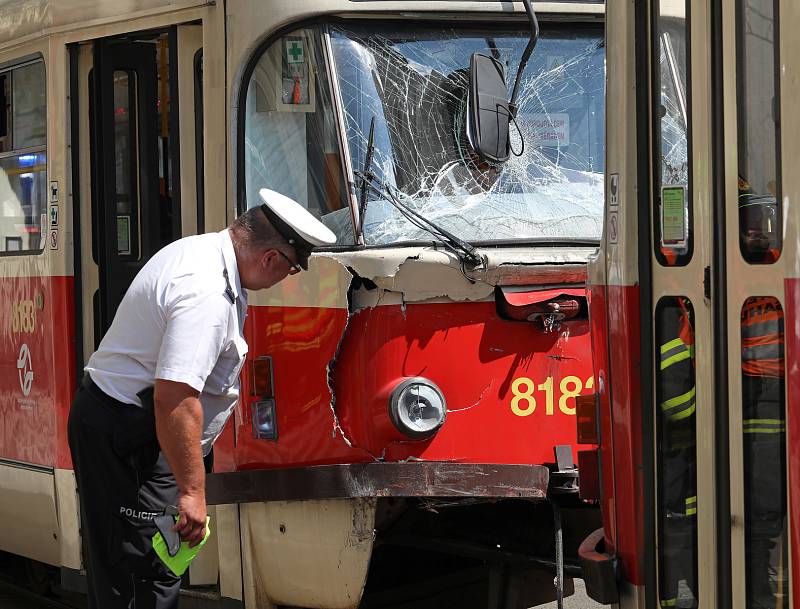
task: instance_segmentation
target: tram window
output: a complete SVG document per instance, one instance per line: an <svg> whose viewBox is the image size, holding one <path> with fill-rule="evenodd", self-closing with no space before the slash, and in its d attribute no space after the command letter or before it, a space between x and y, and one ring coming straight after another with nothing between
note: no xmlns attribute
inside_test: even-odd
<svg viewBox="0 0 800 609"><path fill-rule="evenodd" d="M669 266L687 265L691 258L693 245L691 187L691 150L687 135L690 130L690 85L688 57L689 24L687 2L661 1L654 20L658 43L658 59L654 69L654 81L657 97L654 101L654 144L657 163L653 178L655 207L654 211L655 249L656 257L661 264Z"/></svg>
<svg viewBox="0 0 800 609"><path fill-rule="evenodd" d="M316 29L300 29L276 39L259 56L247 83L244 117L244 194L247 209L260 204L259 189L266 187L295 199L335 232L338 246L355 243L351 210L349 206L343 172L329 79L324 59L320 32Z"/></svg>
<svg viewBox="0 0 800 609"><path fill-rule="evenodd" d="M0 153L11 150L10 132L9 128L11 120L11 106L10 85L11 83L10 72L0 74Z"/></svg>
<svg viewBox="0 0 800 609"><path fill-rule="evenodd" d="M702 508L697 502L696 403L695 380L695 339L693 307L686 297L664 297L658 303L655 316L656 342L656 425L658 565L658 590L661 607L694 608L698 606L697 541L697 512Z"/></svg>
<svg viewBox="0 0 800 609"><path fill-rule="evenodd" d="M45 69L42 60L7 69L0 74L0 255L35 253L42 252L47 234L47 181Z"/></svg>
<svg viewBox="0 0 800 609"><path fill-rule="evenodd" d="M41 61L33 64L16 69L12 73L12 120L13 134L12 141L15 149L46 145L46 108L44 70Z"/></svg>
<svg viewBox="0 0 800 609"><path fill-rule="evenodd" d="M741 312L742 370L742 412L746 582L747 606L780 609L788 607L789 559L787 544L786 429L784 345L784 315L779 301L772 297L751 297L745 302Z"/></svg>
<svg viewBox="0 0 800 609"><path fill-rule="evenodd" d="M774 262L779 258L782 247L782 212L780 204L780 168L779 95L777 30L775 22L778 0L737 0L737 93L736 97L738 124L738 200L741 253L746 261L753 264L766 264Z"/></svg>
<svg viewBox="0 0 800 609"><path fill-rule="evenodd" d="M114 136L116 200L115 204L116 218L116 233L117 254L135 260L139 260L139 205L137 160L138 156L136 98L136 71L116 70L113 75L114 107Z"/></svg>

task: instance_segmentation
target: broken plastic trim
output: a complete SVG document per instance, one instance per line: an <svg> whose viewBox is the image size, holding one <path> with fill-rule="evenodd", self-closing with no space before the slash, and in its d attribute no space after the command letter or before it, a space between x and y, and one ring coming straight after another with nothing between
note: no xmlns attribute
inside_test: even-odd
<svg viewBox="0 0 800 609"><path fill-rule="evenodd" d="M502 318L510 320L531 322L539 324L546 330L552 329L561 322L586 317L587 309L587 303L585 292L579 289L528 290L522 288L496 287L495 292L495 297L498 313Z"/></svg>

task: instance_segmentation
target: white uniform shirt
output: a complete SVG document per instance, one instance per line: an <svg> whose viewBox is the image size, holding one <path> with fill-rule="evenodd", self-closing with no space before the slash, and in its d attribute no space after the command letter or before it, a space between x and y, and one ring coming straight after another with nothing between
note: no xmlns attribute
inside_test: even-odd
<svg viewBox="0 0 800 609"><path fill-rule="evenodd" d="M141 407L137 392L154 385L155 378L185 383L199 391L204 415L202 441L203 453L207 454L234 407L239 395L239 374L247 352L243 329L247 308L247 295L241 287L232 241L227 230L183 238L164 247L148 261L133 280L118 309L111 326L85 368L97 386L111 398Z"/></svg>

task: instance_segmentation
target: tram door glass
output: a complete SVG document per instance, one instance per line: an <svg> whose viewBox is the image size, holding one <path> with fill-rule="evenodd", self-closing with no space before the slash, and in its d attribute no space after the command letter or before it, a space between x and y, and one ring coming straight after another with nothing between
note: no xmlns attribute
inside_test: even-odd
<svg viewBox="0 0 800 609"><path fill-rule="evenodd" d="M678 266L687 265L691 258L693 246L691 184L691 151L687 136L691 126L690 107L690 79L688 59L689 22L687 4L680 2L665 2L658 2L654 28L658 42L658 53L654 70L655 86L658 93L655 103L654 155L656 167L653 178L655 193L655 254L661 265Z"/></svg>
<svg viewBox="0 0 800 609"><path fill-rule="evenodd" d="M738 194L740 248L744 259L751 264L767 264L777 261L782 248L782 212L780 207L779 114L777 69L779 64L776 26L777 0L737 0L737 76Z"/></svg>
<svg viewBox="0 0 800 609"><path fill-rule="evenodd" d="M697 482L694 312L690 300L681 296L662 298L657 305L655 318L656 340L656 411L655 415L657 439L656 467L657 475L658 588L661 607L694 608L698 606L697 543Z"/></svg>
<svg viewBox="0 0 800 609"><path fill-rule="evenodd" d="M127 256L134 260L139 260L139 245L140 241L138 203L136 164L137 123L136 108L136 72L131 70L118 70L113 73L114 91L114 143L116 206L116 251L121 256Z"/></svg>
<svg viewBox="0 0 800 609"><path fill-rule="evenodd" d="M47 191L45 66L41 60L0 71L0 255L28 254L42 252L47 234Z"/></svg>
<svg viewBox="0 0 800 609"><path fill-rule="evenodd" d="M777 299L770 297L753 297L746 300L741 311L742 371L742 408L746 584L747 606L768 609L788 608L788 559L787 544L786 431L784 344L784 318L781 306Z"/></svg>

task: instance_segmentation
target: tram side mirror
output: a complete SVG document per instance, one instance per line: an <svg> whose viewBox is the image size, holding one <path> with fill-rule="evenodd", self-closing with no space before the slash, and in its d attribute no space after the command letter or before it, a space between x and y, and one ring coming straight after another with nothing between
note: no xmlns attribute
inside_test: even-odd
<svg viewBox="0 0 800 609"><path fill-rule="evenodd" d="M520 60L512 92L509 100L505 69L499 58L500 54L493 41L489 40L493 55L492 57L477 52L472 54L470 64L466 127L467 139L471 147L482 161L500 164L508 160L511 150L509 135L509 128L512 120L516 123L517 107L516 103L522 75L539 38L539 25L531 0L523 0L531 29L531 35ZM521 150L514 155L521 155L524 150L524 138Z"/></svg>
<svg viewBox="0 0 800 609"><path fill-rule="evenodd" d="M502 163L508 159L510 154L509 129L511 118L504 66L495 58L479 53L473 53L470 60L469 83L467 102L467 137L469 144L482 161Z"/></svg>

